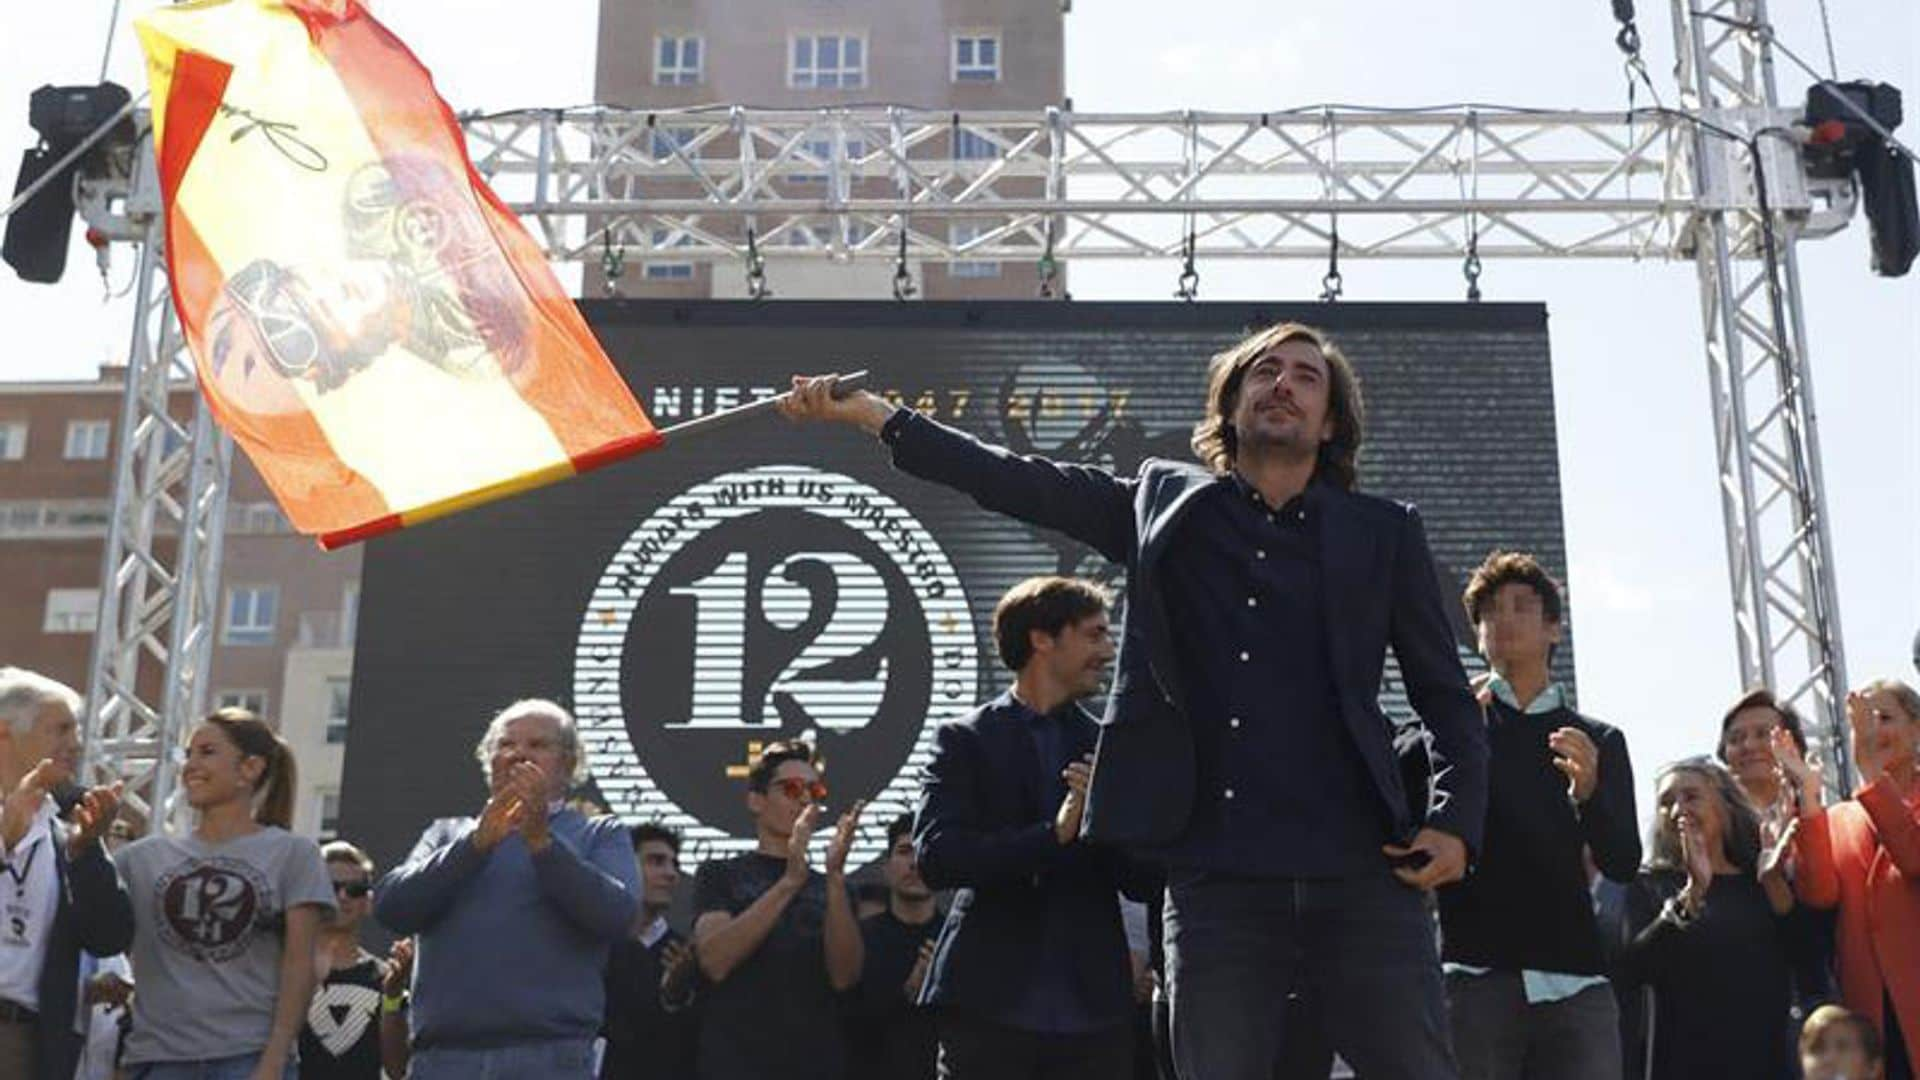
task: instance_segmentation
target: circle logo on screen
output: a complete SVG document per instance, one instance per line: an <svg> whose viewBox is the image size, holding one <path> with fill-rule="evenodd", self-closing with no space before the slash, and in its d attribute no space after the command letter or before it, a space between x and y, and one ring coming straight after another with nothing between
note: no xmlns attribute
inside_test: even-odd
<svg viewBox="0 0 1920 1080"><path fill-rule="evenodd" d="M815 837L816 855L824 851L834 818L857 799L869 800L849 863L857 866L883 854L886 822L917 804L920 767L929 759L937 726L975 706L978 645L959 577L934 537L898 503L864 481L806 466L772 465L727 473L689 488L648 516L609 559L584 614L575 660L574 703L583 751L609 807L628 821L656 820L683 831L691 860L754 850L757 838L745 800L747 766L763 746L802 737L819 748L830 792L825 825Z"/></svg>

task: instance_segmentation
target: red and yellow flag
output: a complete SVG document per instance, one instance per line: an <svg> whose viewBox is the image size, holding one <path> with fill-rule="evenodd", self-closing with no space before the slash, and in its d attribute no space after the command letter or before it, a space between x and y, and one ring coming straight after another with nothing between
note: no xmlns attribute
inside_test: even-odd
<svg viewBox="0 0 1920 1080"><path fill-rule="evenodd" d="M202 0L154 9L136 21L148 63L172 296L214 415L251 457L296 527L335 547L562 478L657 445L661 440L520 223L471 168L461 130L416 57L356 0Z"/></svg>

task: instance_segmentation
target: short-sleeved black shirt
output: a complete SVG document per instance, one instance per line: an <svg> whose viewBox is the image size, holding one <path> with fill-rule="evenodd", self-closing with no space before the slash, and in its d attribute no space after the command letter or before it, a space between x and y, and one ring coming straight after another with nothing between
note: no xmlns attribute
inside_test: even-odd
<svg viewBox="0 0 1920 1080"><path fill-rule="evenodd" d="M802 890L789 903L758 949L719 982L704 991L697 1059L698 1080L842 1080L845 1066L838 1005L826 971L824 942L827 884L825 876L814 870ZM755 853L705 862L696 873L695 918L712 911L738 916L774 885L787 868L784 858Z"/></svg>

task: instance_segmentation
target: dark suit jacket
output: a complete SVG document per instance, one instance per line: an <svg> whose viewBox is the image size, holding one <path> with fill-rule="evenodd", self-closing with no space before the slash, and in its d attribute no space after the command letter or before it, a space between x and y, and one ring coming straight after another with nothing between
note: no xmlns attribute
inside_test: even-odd
<svg viewBox="0 0 1920 1080"><path fill-rule="evenodd" d="M1034 780L1039 771L1034 744L1021 719L995 707L1009 703L1005 694L967 717L941 726L924 777L923 800L916 818L914 835L920 872L930 887L957 890L938 939L919 1003L926 1005L958 1005L988 1013L1005 1009L1009 996L1027 983L1049 926L1071 925L1064 951L1071 957L1073 984L1089 1010L1121 1022L1131 1014L1131 971L1116 891L1140 892L1154 885L1152 874L1137 870L1119 853L1084 840L1061 845L1052 826L1059 803L1045 804ZM1094 749L1098 728L1093 716L1075 706L1066 727L1064 751L1070 761ZM1048 905L1065 905L1071 917L1048 921Z"/></svg>
<svg viewBox="0 0 1920 1080"><path fill-rule="evenodd" d="M66 827L57 820L53 823L56 873L60 893L50 931L50 939L38 985L39 1009L35 1028L38 1050L34 1080L71 1080L76 1070L82 1037L73 1031L78 999L78 974L81 949L103 958L125 952L132 942L134 926L130 899L113 865L98 842L92 845L76 860L68 860Z"/></svg>
<svg viewBox="0 0 1920 1080"><path fill-rule="evenodd" d="M1185 831L1194 799L1194 755L1166 611L1157 572L1194 497L1217 479L1197 465L1151 459L1130 479L1095 468L1018 456L911 412L900 415L889 432L898 468L968 494L983 507L1070 535L1128 569L1122 644L1102 726L1084 830L1089 839L1136 849L1167 848ZM1339 707L1396 837L1408 838L1424 823L1455 834L1477 852L1485 809L1487 748L1482 718L1468 688L1420 519L1412 507L1375 497L1335 490L1318 520L1326 630ZM1385 652L1394 649L1410 702L1429 732L1439 782L1433 794L1407 791L1392 725L1378 704Z"/></svg>

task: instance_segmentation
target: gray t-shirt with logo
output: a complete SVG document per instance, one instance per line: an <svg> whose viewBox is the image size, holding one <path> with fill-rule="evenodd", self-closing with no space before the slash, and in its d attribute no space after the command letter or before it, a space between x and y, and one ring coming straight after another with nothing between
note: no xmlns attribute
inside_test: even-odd
<svg viewBox="0 0 1920 1080"><path fill-rule="evenodd" d="M124 1061L130 1064L213 1059L260 1051L268 1041L278 989L287 909L306 903L332 909L335 897L316 842L272 826L214 845L190 836L151 835L120 850L114 858L133 903L136 934L131 954L138 986Z"/></svg>

